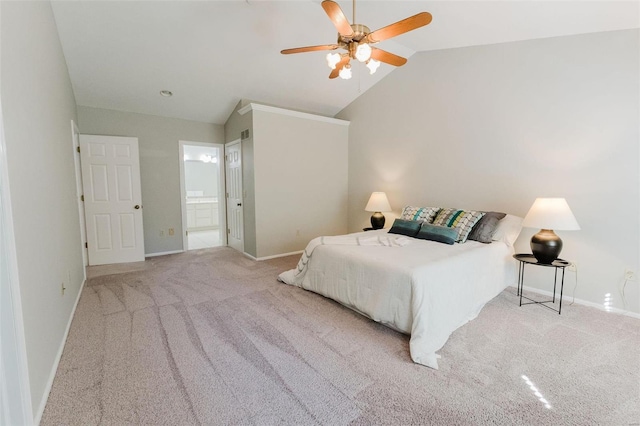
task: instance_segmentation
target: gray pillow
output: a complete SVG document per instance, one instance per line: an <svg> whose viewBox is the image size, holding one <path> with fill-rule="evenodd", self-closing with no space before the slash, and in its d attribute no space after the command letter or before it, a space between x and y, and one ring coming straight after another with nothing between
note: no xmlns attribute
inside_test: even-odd
<svg viewBox="0 0 640 426"><path fill-rule="evenodd" d="M458 229L444 226L434 225L424 222L421 227L419 233L414 237L416 238L434 241L452 245L454 244L458 237Z"/></svg>
<svg viewBox="0 0 640 426"><path fill-rule="evenodd" d="M499 212L487 212L474 226L468 238L469 240L473 240L485 243L492 243L492 237L500 220L504 218L507 214Z"/></svg>

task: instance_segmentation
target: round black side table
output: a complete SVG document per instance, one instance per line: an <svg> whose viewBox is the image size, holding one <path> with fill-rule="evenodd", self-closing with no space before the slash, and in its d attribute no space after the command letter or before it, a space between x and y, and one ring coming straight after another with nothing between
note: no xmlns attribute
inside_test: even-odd
<svg viewBox="0 0 640 426"><path fill-rule="evenodd" d="M565 268L571 265L571 262L561 259L557 259L550 263L541 263L531 254L514 254L513 256L519 263L518 277L517 294L520 298L520 306L530 304L538 304L561 314L562 300L565 272ZM555 268L553 295L552 301L536 301L525 296L523 296L523 289L525 265L530 265ZM555 304L556 294L558 269L562 269L562 275L560 288L559 307L557 310L545 304L548 303ZM529 300L529 302L522 303L523 298Z"/></svg>

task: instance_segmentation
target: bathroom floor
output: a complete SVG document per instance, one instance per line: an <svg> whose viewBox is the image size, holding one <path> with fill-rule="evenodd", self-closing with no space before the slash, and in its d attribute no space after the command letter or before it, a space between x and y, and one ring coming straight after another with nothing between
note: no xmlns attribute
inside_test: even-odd
<svg viewBox="0 0 640 426"><path fill-rule="evenodd" d="M189 231L188 236L188 250L202 249L205 248L217 247L222 245L219 232L219 229L215 230L195 231Z"/></svg>

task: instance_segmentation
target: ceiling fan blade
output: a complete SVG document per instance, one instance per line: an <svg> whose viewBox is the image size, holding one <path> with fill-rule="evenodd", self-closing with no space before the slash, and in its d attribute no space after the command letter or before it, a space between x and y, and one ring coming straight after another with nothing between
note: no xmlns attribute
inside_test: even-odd
<svg viewBox="0 0 640 426"><path fill-rule="evenodd" d="M337 49L339 46L335 44L330 45L322 45L303 47L281 50L281 54L290 54L308 52L314 51L333 50Z"/></svg>
<svg viewBox="0 0 640 426"><path fill-rule="evenodd" d="M338 77L340 71L343 67L349 63L350 59L351 58L347 55L346 55L342 57L342 59L336 64L336 68L332 70L329 76L330 79L334 79L334 78Z"/></svg>
<svg viewBox="0 0 640 426"><path fill-rule="evenodd" d="M378 48L372 47L371 59L372 58L376 60L382 62L395 66L400 66L404 65L407 61L407 59Z"/></svg>
<svg viewBox="0 0 640 426"><path fill-rule="evenodd" d="M429 24L432 20L432 15L427 12L422 12L372 32L367 35L367 40L371 43L376 43L399 35Z"/></svg>
<svg viewBox="0 0 640 426"><path fill-rule="evenodd" d="M321 3L323 8L327 14L340 34L345 37L351 37L354 33L352 28L343 12L338 4L333 1L329 0L325 0Z"/></svg>

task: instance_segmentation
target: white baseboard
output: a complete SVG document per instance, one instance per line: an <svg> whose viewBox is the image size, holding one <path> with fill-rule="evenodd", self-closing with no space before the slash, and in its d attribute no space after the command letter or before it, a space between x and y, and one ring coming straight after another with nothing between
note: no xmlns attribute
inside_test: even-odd
<svg viewBox="0 0 640 426"><path fill-rule="evenodd" d="M162 256L172 254L184 253L184 250L176 250L172 251L160 252L145 254L145 258L151 257Z"/></svg>
<svg viewBox="0 0 640 426"><path fill-rule="evenodd" d="M298 251L286 253L276 255L261 257L257 258L245 252L243 254L247 257L253 260L257 261L261 261L284 257L292 255L301 254L303 253L303 250L299 250L301 251Z"/></svg>
<svg viewBox="0 0 640 426"><path fill-rule="evenodd" d="M49 379L45 388L45 392L42 397L42 399L34 418L34 424L39 425L41 420L57 371L63 352L67 339L80 297L86 283L86 279L84 279L81 285L72 310L57 354L54 363Z"/></svg>
<svg viewBox="0 0 640 426"><path fill-rule="evenodd" d="M593 307L603 311L619 314L631 317L640 319L640 313L637 313L613 307L607 308L602 304L597 303L584 300L576 298L575 299L571 296L564 294L562 298L563 303L574 303L579 304L585 306ZM524 286L524 289L531 292L551 297L553 297L553 292L539 289L527 286ZM510 287L516 287L515 285ZM556 296L560 296L557 293Z"/></svg>

